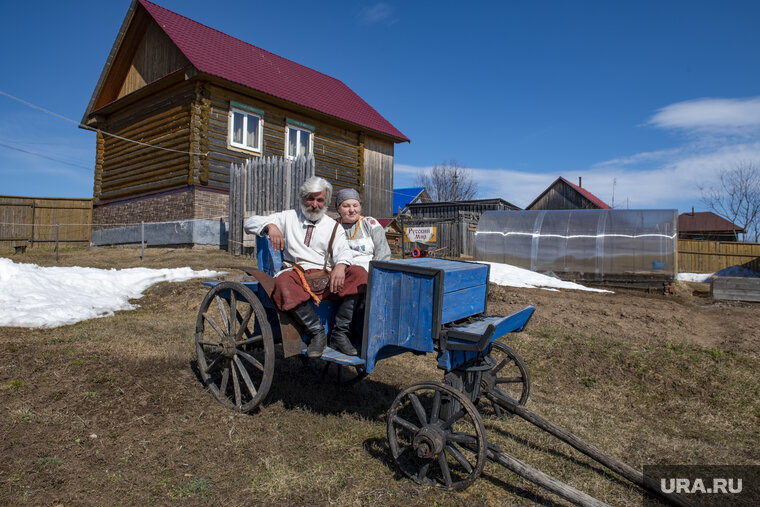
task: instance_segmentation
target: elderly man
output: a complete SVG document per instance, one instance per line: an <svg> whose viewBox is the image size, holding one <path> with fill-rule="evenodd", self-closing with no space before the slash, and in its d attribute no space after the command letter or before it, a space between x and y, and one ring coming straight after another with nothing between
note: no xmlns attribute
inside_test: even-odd
<svg viewBox="0 0 760 507"><path fill-rule="evenodd" d="M340 300L331 335L330 345L348 355L356 355L357 351L350 342L349 329L359 295L366 291L367 272L360 267L352 265L352 253L342 229L335 232L336 221L325 215L326 207L332 195L332 185L323 178L313 177L306 180L299 190L300 209L284 211L267 216L254 216L246 219L244 225L246 232L262 236L268 233L273 249L283 252L284 269L276 275L272 299L279 310L288 311L303 328L310 340L307 349L307 357L320 357L326 345L327 339L324 328L311 302L325 299ZM328 289L318 297L312 292L299 272L293 265L308 273L321 270L326 264L331 268ZM327 250L332 241L332 251Z"/></svg>

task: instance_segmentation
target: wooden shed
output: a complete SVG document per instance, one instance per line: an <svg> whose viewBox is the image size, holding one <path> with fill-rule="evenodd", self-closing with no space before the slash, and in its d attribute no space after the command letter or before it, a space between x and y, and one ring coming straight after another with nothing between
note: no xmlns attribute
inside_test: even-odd
<svg viewBox="0 0 760 507"><path fill-rule="evenodd" d="M559 177L530 204L524 209L533 211L544 210L587 209L610 209L612 208L586 189L581 186L581 179L579 178L578 186L572 183L563 177Z"/></svg>
<svg viewBox="0 0 760 507"><path fill-rule="evenodd" d="M144 0L133 0L86 110L82 123L97 130L93 220L94 229L99 225L165 221L198 218L218 219L228 214L229 167L254 157L277 156L288 158L311 153L316 161L316 174L327 178L337 188L354 187L362 193L366 214L390 217L392 202L394 145L410 140L341 81L271 53Z"/></svg>
<svg viewBox="0 0 760 507"><path fill-rule="evenodd" d="M414 219L455 219L462 213L466 213L474 215L478 217L486 211L499 210L519 210L520 208L500 198L493 198L491 199L484 199L449 202L418 202L407 204L406 209Z"/></svg>

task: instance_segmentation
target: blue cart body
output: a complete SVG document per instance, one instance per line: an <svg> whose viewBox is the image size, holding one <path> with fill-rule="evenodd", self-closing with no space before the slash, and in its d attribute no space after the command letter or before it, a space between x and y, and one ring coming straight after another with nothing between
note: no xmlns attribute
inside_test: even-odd
<svg viewBox="0 0 760 507"><path fill-rule="evenodd" d="M448 372L489 355L492 342L505 334L522 330L534 312L532 305L508 317L486 316L489 268L486 264L430 258L411 259L371 262L365 307L364 328L359 356L348 356L328 347L321 359L346 365L363 366L370 374L379 360L406 352L425 353L437 352L438 367ZM257 239L257 257L259 269L273 276L282 268L281 253L273 250L267 236ZM243 282L259 298L270 316L270 322L276 335L280 335L276 309L265 291L257 282ZM337 308L335 302L323 300L316 310L329 334Z"/></svg>

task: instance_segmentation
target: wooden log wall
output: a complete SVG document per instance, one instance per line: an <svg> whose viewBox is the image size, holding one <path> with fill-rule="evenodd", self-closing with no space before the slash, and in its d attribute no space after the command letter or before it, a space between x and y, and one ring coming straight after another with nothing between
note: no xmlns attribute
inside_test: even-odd
<svg viewBox="0 0 760 507"><path fill-rule="evenodd" d="M315 174L325 178L333 184L335 192L343 188L355 188L364 194L364 213L380 217L389 215L392 201L393 143L369 137L360 139L360 133L287 110L287 104L276 104L240 93L204 81L187 81L168 88L109 115L105 120L99 120L98 127L119 137L98 135L94 187L95 204L117 201L182 186L207 185L211 188L226 190L230 187L230 166L263 157L285 157L286 118L303 122L314 126L313 156L315 161ZM243 103L263 111L263 146L262 155L231 147L228 142L230 101ZM362 184L365 177L369 180L367 185Z"/></svg>
<svg viewBox="0 0 760 507"><path fill-rule="evenodd" d="M678 271L688 273L712 273L731 266L738 265L760 272L760 243L722 242L715 241L687 240L678 239Z"/></svg>
<svg viewBox="0 0 760 507"><path fill-rule="evenodd" d="M102 167L99 174L100 192L95 194L96 201L119 199L187 184L190 158L189 152L190 148L191 103L195 97L195 87L186 83L165 90L140 102L139 106L131 107L109 115L106 125L99 127L120 137L104 135Z"/></svg>
<svg viewBox="0 0 760 507"><path fill-rule="evenodd" d="M0 196L0 248L10 248L18 246L54 248L57 234L60 246L88 246L90 241L92 214L92 199L61 199Z"/></svg>
<svg viewBox="0 0 760 507"><path fill-rule="evenodd" d="M229 147L228 137L230 101L239 102L264 111L263 142L262 156L284 157L285 153L286 118L291 118L315 126L313 149L315 162L315 173L331 182L337 190L348 187L360 189L360 156L359 133L340 128L307 116L304 116L280 106L215 86L211 86L209 95L208 130L208 184L215 187L229 188L229 169L231 164L243 164L248 158L259 158L257 154L244 150Z"/></svg>

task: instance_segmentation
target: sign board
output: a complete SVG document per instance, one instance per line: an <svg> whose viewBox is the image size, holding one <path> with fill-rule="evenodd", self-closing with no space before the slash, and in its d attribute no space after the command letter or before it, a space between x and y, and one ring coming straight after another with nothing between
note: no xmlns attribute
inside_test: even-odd
<svg viewBox="0 0 760 507"><path fill-rule="evenodd" d="M436 242L436 227L432 226L433 227L410 227L404 228L405 234L407 239L411 242L424 242L431 243Z"/></svg>

